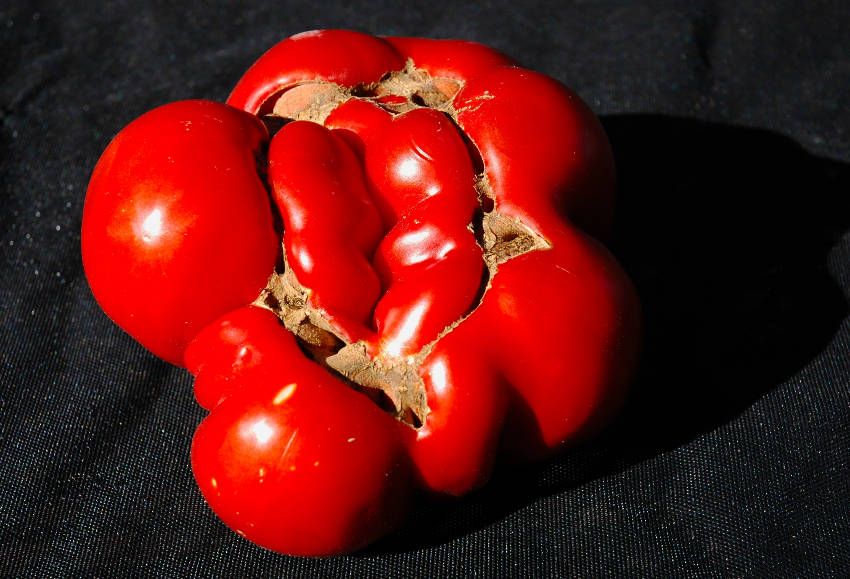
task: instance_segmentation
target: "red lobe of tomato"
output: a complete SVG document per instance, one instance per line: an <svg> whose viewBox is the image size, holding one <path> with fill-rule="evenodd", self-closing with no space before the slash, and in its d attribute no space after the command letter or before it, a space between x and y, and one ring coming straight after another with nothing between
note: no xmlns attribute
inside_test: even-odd
<svg viewBox="0 0 850 579"><path fill-rule="evenodd" d="M216 321L214 332L224 335L228 346L216 349L204 348L213 336L202 334L187 355L201 379L208 373L228 376L228 383L218 381L219 393L214 393L215 384L199 382L198 400L222 399L197 430L192 445L193 472L206 501L226 524L243 536L267 548L294 555L323 556L356 550L390 531L404 518L413 488L409 466L399 434L400 425L365 396L355 391L303 355L293 338L269 311L249 306ZM246 350L261 364L245 363L242 358Z"/></svg>
<svg viewBox="0 0 850 579"><path fill-rule="evenodd" d="M275 263L278 244L266 191L257 171L256 158L269 136L258 118L222 104L206 101L186 101L166 105L147 113L123 129L108 146L94 170L87 192L82 229L82 258L89 284L104 312L154 354L182 367L185 346L204 326L227 311L252 301L264 286Z"/></svg>

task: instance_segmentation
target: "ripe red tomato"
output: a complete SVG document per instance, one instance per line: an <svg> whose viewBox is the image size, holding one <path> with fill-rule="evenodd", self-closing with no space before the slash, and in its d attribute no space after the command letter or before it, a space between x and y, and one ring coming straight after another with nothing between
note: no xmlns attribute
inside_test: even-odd
<svg viewBox="0 0 850 579"><path fill-rule="evenodd" d="M83 222L83 259L93 292L108 315L154 353L193 372L197 401L211 412L197 430L192 447L192 468L205 499L227 525L259 545L284 553L317 556L351 551L373 541L401 522L413 493L458 497L486 483L498 458L521 462L549 457L597 431L621 405L640 350L640 307L631 282L601 242L611 230L614 193L613 157L600 123L578 97L559 82L520 67L491 48L460 41L375 37L351 31L315 31L286 39L263 56L237 84L226 105L194 100L161 107L128 125L107 148L90 181ZM260 117L277 129L271 139Z"/></svg>
<svg viewBox="0 0 850 579"><path fill-rule="evenodd" d="M140 117L117 135L104 152L93 173L87 193L82 226L82 259L92 292L107 315L152 352L171 363L182 366L185 346L205 325L226 312L254 300L273 270L280 241L274 230L267 193L257 170L257 158L269 137L264 125L254 116L222 104L206 101L185 101L162 106Z"/></svg>

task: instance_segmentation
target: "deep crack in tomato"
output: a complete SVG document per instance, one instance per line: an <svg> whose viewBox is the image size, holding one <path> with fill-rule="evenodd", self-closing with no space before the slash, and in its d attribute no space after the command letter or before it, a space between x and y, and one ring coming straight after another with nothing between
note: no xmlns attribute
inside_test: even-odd
<svg viewBox="0 0 850 579"><path fill-rule="evenodd" d="M267 548L296 555L326 555L354 550L382 536L402 521L414 491L459 497L487 482L498 456L517 462L545 458L595 433L620 407L638 356L640 313L633 286L600 241L611 232L615 176L611 151L599 122L578 97L557 81L522 68L495 50L470 42L370 36L350 31L317 31L294 36L271 48L240 80L226 104L190 100L161 107L130 124L110 144L96 168L88 190L83 227L83 259L93 292L105 311L148 349L194 373L196 398L211 414L199 427L192 446L192 469L209 505L233 530Z"/></svg>

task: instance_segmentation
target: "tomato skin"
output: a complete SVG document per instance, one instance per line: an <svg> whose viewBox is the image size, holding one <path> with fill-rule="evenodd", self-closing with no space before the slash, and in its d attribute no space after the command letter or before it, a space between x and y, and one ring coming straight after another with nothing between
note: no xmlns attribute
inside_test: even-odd
<svg viewBox="0 0 850 579"><path fill-rule="evenodd" d="M208 504L229 527L257 544L277 552L303 556L326 556L354 551L379 538L398 526L406 515L413 488L403 450L391 418L373 416L381 411L370 400L340 384L332 386L321 382L306 384L293 395L283 411L272 402L290 384L284 380L245 384L251 394L240 393L226 400L197 428L192 447L193 473ZM327 422L314 419L320 414Z"/></svg>
<svg viewBox="0 0 850 579"><path fill-rule="evenodd" d="M229 375L228 393L197 429L191 451L194 475L206 500L227 525L249 539L269 549L294 555L321 556L353 551L389 532L403 520L413 488L410 465L398 432L400 425L369 400L305 357L293 339L268 310L246 307L223 317L213 325L229 336L229 351L214 351L201 347L190 355L200 373L218 371L205 366L205 355ZM240 359L244 350L252 352L251 358L262 360L257 366ZM225 370L227 359L234 363ZM202 334L197 340L210 340Z"/></svg>
<svg viewBox="0 0 850 579"><path fill-rule="evenodd" d="M222 104L208 101L182 101L157 108L131 123L114 138L97 164L88 187L82 224L82 256L87 278L97 300L109 317L157 356L182 367L185 347L198 331L221 314L253 300L265 285L279 250L266 191L258 175L255 157L269 139L266 129L257 118Z"/></svg>
<svg viewBox="0 0 850 579"><path fill-rule="evenodd" d="M341 334L352 342L369 334L369 316L381 292L381 284L369 261L382 234L380 217L367 192L363 174L355 153L342 138L318 124L305 121L294 121L282 128L275 136L269 148L269 179L275 202L284 221L286 232L285 240L288 262L302 284L313 291L312 305L321 310Z"/></svg>
<svg viewBox="0 0 850 579"><path fill-rule="evenodd" d="M639 353L641 319L639 305L633 286L614 259L600 243L574 228L550 230L552 249L524 254L501 265L485 300L475 314L486 320L489 363L510 387L511 401L501 441L501 455L512 462L529 462L549 457L577 444L599 431L624 403L629 380L634 371ZM546 303L545 313L541 316L539 302Z"/></svg>
<svg viewBox="0 0 850 579"><path fill-rule="evenodd" d="M265 112L270 98L284 89L300 82L319 80L338 83L343 86L351 86L378 81L386 72L402 69L405 60L385 40L359 32L347 30L314 30L297 34L282 41L271 48L253 65L243 75L227 100L228 104L255 114Z"/></svg>
<svg viewBox="0 0 850 579"><path fill-rule="evenodd" d="M598 239L608 239L612 228L615 188L615 172L613 154L602 126L585 103L573 92L559 82L536 72L514 67L498 66L469 80L455 98L459 123L481 154L494 195L497 210L504 215L518 218L546 237L549 229L557 229L565 220ZM546 114L534 115L527 112L543 110Z"/></svg>
<svg viewBox="0 0 850 579"><path fill-rule="evenodd" d="M479 205L474 183L474 169L461 135L444 114L432 109L416 109L394 116L366 101L350 100L335 109L325 122L332 132L351 143L362 159L364 176L370 187L371 201L380 212L384 227L383 237L375 250L371 265L380 278L383 295L370 303L377 335L370 345L371 351L386 358L397 358L413 355L469 310L478 295L485 267L481 248L468 227ZM327 287L352 277L338 275L345 269L328 260L323 278ZM326 203L317 214L330 223L336 215L352 215L338 203L333 207ZM269 163L274 166L280 132L273 140ZM322 163L313 161L310 173L329 173ZM337 242L331 253L346 258L346 246ZM348 299L353 302L359 296L348 290ZM307 245L322 246L316 239Z"/></svg>
<svg viewBox="0 0 850 579"><path fill-rule="evenodd" d="M204 408L211 411L243 385L248 375L252 375L251 380L257 382L275 377L281 358L279 352L290 351L290 336L281 330L279 318L269 310L255 306L246 306L223 316L206 326L187 347L185 354L186 367L195 377L194 390L197 401Z"/></svg>
<svg viewBox="0 0 850 579"><path fill-rule="evenodd" d="M438 342L419 370L426 389L430 413L422 427L415 431L406 432L405 440L421 486L431 495L441 497L459 497L483 486L490 477L496 460L509 406L510 387L488 355L486 341L481 339L487 319L475 313Z"/></svg>

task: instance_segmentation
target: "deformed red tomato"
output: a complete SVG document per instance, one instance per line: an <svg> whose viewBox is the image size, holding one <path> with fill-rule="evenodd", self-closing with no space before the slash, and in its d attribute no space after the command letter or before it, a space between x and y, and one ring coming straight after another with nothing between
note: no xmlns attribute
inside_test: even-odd
<svg viewBox="0 0 850 579"><path fill-rule="evenodd" d="M316 556L356 550L400 525L414 493L458 497L486 483L497 460L540 460L575 444L600 429L621 405L639 355L640 307L631 283L602 243L611 230L614 195L614 159L601 125L581 99L557 81L522 68L495 50L470 42L372 36L337 30L305 33L283 41L258 60L237 84L226 105L196 100L168 105L139 118L116 137L99 162L88 190L83 227L83 259L94 294L107 313L151 351L193 372L197 401L211 412L198 429L192 447L193 470L206 500L227 525L257 544L283 553Z"/></svg>

